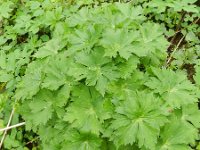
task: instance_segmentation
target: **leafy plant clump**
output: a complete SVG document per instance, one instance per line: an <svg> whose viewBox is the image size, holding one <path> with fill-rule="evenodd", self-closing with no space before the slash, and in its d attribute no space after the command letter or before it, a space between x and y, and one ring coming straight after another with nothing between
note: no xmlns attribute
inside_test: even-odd
<svg viewBox="0 0 200 150"><path fill-rule="evenodd" d="M198 103L200 96L200 74L199 19L199 7L196 0L168 0L164 1L150 0L127 1L79 0L35 0L31 1L21 0L2 0L0 4L0 89L0 124L1 128L17 125L23 122L24 126L20 126L1 132L1 148L6 149L24 150L28 149L57 150L137 150L179 150L200 149L199 139L200 119L200 114Z"/></svg>

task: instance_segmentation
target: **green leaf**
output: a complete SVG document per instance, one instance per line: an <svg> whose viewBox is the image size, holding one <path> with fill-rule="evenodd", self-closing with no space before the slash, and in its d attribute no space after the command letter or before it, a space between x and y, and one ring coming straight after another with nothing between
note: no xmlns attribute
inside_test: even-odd
<svg viewBox="0 0 200 150"><path fill-rule="evenodd" d="M127 30L120 29L116 30L110 29L108 30L107 30L103 33L103 37L100 42L101 45L105 48L105 52L104 56L115 57L116 57L118 53L123 58L127 59L131 56L134 51L134 46L132 43L133 41L137 41L137 39L139 36L139 32L137 31L132 32L128 32Z"/></svg>
<svg viewBox="0 0 200 150"><path fill-rule="evenodd" d="M192 42L190 41L194 42L199 43L199 39L198 38L194 33L195 32L189 32L188 34L187 32L186 39L186 40Z"/></svg>
<svg viewBox="0 0 200 150"><path fill-rule="evenodd" d="M4 143L4 147L8 149L12 149L13 148L18 149L21 145L20 141L19 141L16 139L14 138L17 138L10 135L9 135L7 136L6 137Z"/></svg>
<svg viewBox="0 0 200 150"><path fill-rule="evenodd" d="M18 83L17 85L17 89L15 94L15 98L19 100L19 99L23 100L26 99L30 99L40 90L40 86L42 82L42 70L44 66L42 65L46 64L45 60L37 60L39 61L35 61L28 65L26 72L26 76L25 74Z"/></svg>
<svg viewBox="0 0 200 150"><path fill-rule="evenodd" d="M54 102L56 106L61 107L62 107L66 104L67 104L69 97L70 99L71 86L67 85L64 85L63 87L58 90L55 94L55 97L56 101Z"/></svg>
<svg viewBox="0 0 200 150"><path fill-rule="evenodd" d="M1 1L0 4L0 19L2 19L2 17L7 18L11 17L10 16L11 11L12 13L13 8L10 7L14 5L14 3L10 1L4 2Z"/></svg>
<svg viewBox="0 0 200 150"><path fill-rule="evenodd" d="M152 95L154 94L147 94L143 92L134 92L130 91L128 92L127 93L127 98L121 105L116 108L116 113L113 120L111 125L110 128L113 129L113 133L111 137L111 140L115 140L114 141L117 146L131 144L131 145L136 142L138 143L139 147L145 146L147 148L151 147L152 149L156 146L158 135L159 137L160 127L162 126L167 122L167 118L164 116L159 104L160 104L158 100Z"/></svg>
<svg viewBox="0 0 200 150"><path fill-rule="evenodd" d="M22 106L23 108L26 107L28 107L21 111L27 120L28 119L34 126L42 125L44 125L48 122L47 121L51 119L54 112L54 111L58 111L57 107L63 107L68 101L70 90L67 86L63 86L59 91L55 92L54 93L49 90L45 89L39 91L33 98L29 103L27 100L26 100Z"/></svg>
<svg viewBox="0 0 200 150"><path fill-rule="evenodd" d="M149 87L150 89L154 90L155 93L159 93L162 97L167 105L168 105L174 108L189 104L191 104L195 102L197 102L197 97L194 92L196 88L195 87L187 78L185 74L182 72L175 72L171 70L167 69L158 69L154 68L153 71L155 75L155 77L151 77L150 80L145 83L145 85Z"/></svg>
<svg viewBox="0 0 200 150"><path fill-rule="evenodd" d="M107 79L102 76L100 76L96 84L96 88L98 92L99 91L102 95L104 95L107 88L108 83L108 79Z"/></svg>
<svg viewBox="0 0 200 150"><path fill-rule="evenodd" d="M72 127L78 128L80 130L86 132L91 132L91 133L99 135L99 134L102 130L102 124L104 120L110 118L110 113L112 112L112 108L108 108L108 103L107 101L103 101L102 97L97 93L94 89L90 88L89 89L85 87L77 87L80 89L73 89L78 93L73 93L78 95L77 96L77 97L72 98L72 102L73 101L67 109L66 108L67 111L64 117L64 120L69 122L70 124L71 122Z"/></svg>
<svg viewBox="0 0 200 150"><path fill-rule="evenodd" d="M199 86L200 88L200 62L199 60L195 66L195 75L194 76L195 84Z"/></svg>
<svg viewBox="0 0 200 150"><path fill-rule="evenodd" d="M85 24L88 20L90 20L92 16L91 11L90 12L88 7L84 7L82 8L76 13L70 15L68 19L67 17L66 20L68 23L70 27L75 27L73 26L81 25Z"/></svg>
<svg viewBox="0 0 200 150"><path fill-rule="evenodd" d="M21 0L0 0L0 126L5 127L9 119L12 106L16 110L13 117L11 126L26 121L26 126L14 128L7 133L2 149L17 150L27 149L62 150L144 150L179 150L198 149L200 121L200 114L197 101L200 97L200 65L198 60L200 55L198 35L199 31L198 24L199 8L196 4L198 0L137 0L133 1L125 0L118 2L114 0L35 0L31 1ZM179 48L184 49L176 52L168 69L160 69L178 41L179 34L187 35ZM175 35L177 24L181 32Z"/></svg>
<svg viewBox="0 0 200 150"><path fill-rule="evenodd" d="M30 7L32 10L37 9L39 8L41 4L39 3L41 2L35 1L30 1L32 2L28 2L30 3Z"/></svg>
<svg viewBox="0 0 200 150"><path fill-rule="evenodd" d="M196 2L193 0L192 1L186 0L179 0L177 1L173 1L173 4L170 4L169 6L174 8L175 11L181 11L183 8L183 10L188 12L199 13L199 11L196 6L197 5L192 5L192 3Z"/></svg>
<svg viewBox="0 0 200 150"><path fill-rule="evenodd" d="M141 37L138 37L137 41L133 43L134 45L134 51L133 51L137 56L141 57L149 55L150 53L154 53L152 54L157 55L157 51L155 50L158 50L163 53L165 53L165 48L166 50L169 44L166 39L165 39L163 35L163 31L162 31L160 26L158 24L147 22L148 23L144 23L141 27L140 25L140 31ZM150 29L152 30L149 30Z"/></svg>
<svg viewBox="0 0 200 150"><path fill-rule="evenodd" d="M68 65L70 62L70 60L68 60L64 57L56 57L58 58L53 58L51 59L49 64L45 67L44 71L45 75L44 79L42 83L42 87L52 90L57 90L60 86L64 85L68 85L69 87L75 84L75 81L73 81L72 77L68 76L67 73L69 68ZM61 66L65 66L66 67L61 67Z"/></svg>
<svg viewBox="0 0 200 150"><path fill-rule="evenodd" d="M73 34L69 35L68 39L70 44L72 45L70 46L68 51L69 55L75 53L77 51L86 50L84 51L90 52L94 46L98 41L100 37L101 28L98 26L90 26L84 29L79 30L75 30L75 32Z"/></svg>
<svg viewBox="0 0 200 150"><path fill-rule="evenodd" d="M65 139L64 134L65 134L67 130L71 129L72 130L66 123L57 119L56 118L56 122L55 126L40 126L38 132L40 136L40 138L43 142L42 143L42 148L46 150L47 149L52 150L57 149L61 149L61 143L65 141L66 137Z"/></svg>
<svg viewBox="0 0 200 150"><path fill-rule="evenodd" d="M45 99L44 101L43 98L45 97L35 97L33 101L29 104L30 112L29 111L30 115L29 121L30 120L32 120L33 124L37 126L37 125L44 124L42 125L46 124L46 123L52 116L53 109L52 108L52 102ZM44 96L40 94L39 94L39 96Z"/></svg>
<svg viewBox="0 0 200 150"><path fill-rule="evenodd" d="M189 122L195 126L196 128L200 128L200 109L199 111L198 106L197 104L193 104L193 105L184 106L182 110L183 111L182 114L182 119Z"/></svg>
<svg viewBox="0 0 200 150"><path fill-rule="evenodd" d="M165 126L163 132L161 132L161 137L162 141L157 148L157 149L166 150L164 149L175 150L182 150L182 149L186 150L191 149L187 144L193 142L198 137L196 131L198 129L196 129L189 123L181 121L174 117L171 121L170 119L170 123Z"/></svg>
<svg viewBox="0 0 200 150"><path fill-rule="evenodd" d="M13 75L12 74L8 74L5 70L0 70L0 82L7 82L11 80L12 78L13 80Z"/></svg>
<svg viewBox="0 0 200 150"><path fill-rule="evenodd" d="M31 96L33 96L40 90L41 78L41 72L42 71L38 70L32 73L28 74L22 78L21 82L17 85L17 90L15 96L16 99L29 99L33 97Z"/></svg>
<svg viewBox="0 0 200 150"><path fill-rule="evenodd" d="M116 5L119 10L120 10L123 15L123 17L128 18L132 20L144 20L145 18L143 15L143 10L141 6L138 6L134 7L130 4L128 3L117 3Z"/></svg>
<svg viewBox="0 0 200 150"><path fill-rule="evenodd" d="M97 49L96 49L90 54L84 53L86 52L81 52L76 55L76 62L80 64L81 64L81 66L75 67L69 69L71 73L70 74L76 78L78 80L85 78L86 78L86 85L91 86L96 86L96 89L103 95L104 95L107 87L108 81L112 81L117 80L117 79L119 76L118 72L116 71L117 69L114 65L110 63L111 59L107 57L104 57L103 54L104 54L103 49L99 48Z"/></svg>
<svg viewBox="0 0 200 150"><path fill-rule="evenodd" d="M0 54L0 68L2 69L6 69L6 56L5 52L1 51Z"/></svg>
<svg viewBox="0 0 200 150"><path fill-rule="evenodd" d="M113 97L118 99L122 100L126 98L126 92L128 91L141 90L145 89L143 87L143 85L145 81L144 75L143 73L138 71L134 71L130 78L129 78L125 80L118 80L120 81L110 83L108 87L108 90L107 90L110 95L111 93Z"/></svg>
<svg viewBox="0 0 200 150"><path fill-rule="evenodd" d="M65 44L61 42L61 40L57 38L58 39L52 39L47 42L46 42L44 46L38 49L38 50L34 55L34 57L39 58L44 58L48 56L53 56L59 53L57 52L63 49L62 48L66 45Z"/></svg>
<svg viewBox="0 0 200 150"><path fill-rule="evenodd" d="M71 122L72 127L75 127L85 132L91 132L95 134L99 135L99 133L102 129L101 123L99 118L98 113L95 107L92 103L92 101L99 100L99 98L92 99L88 97L84 97L82 98L77 99L67 108L67 112L64 117L64 120L69 122L70 124Z"/></svg>
<svg viewBox="0 0 200 150"><path fill-rule="evenodd" d="M75 130L71 130L66 133L66 141L67 142L63 143L62 148L63 146L62 150L67 150L65 149L74 150L100 150L101 143L101 139L100 139L95 135L88 133L82 133L82 132L80 133Z"/></svg>
<svg viewBox="0 0 200 150"><path fill-rule="evenodd" d="M120 68L119 70L121 78L125 79L130 78L132 74L136 69L140 61L139 61L138 57L137 57L133 55L134 56L132 56L126 61L124 61L120 62L118 66L116 67Z"/></svg>

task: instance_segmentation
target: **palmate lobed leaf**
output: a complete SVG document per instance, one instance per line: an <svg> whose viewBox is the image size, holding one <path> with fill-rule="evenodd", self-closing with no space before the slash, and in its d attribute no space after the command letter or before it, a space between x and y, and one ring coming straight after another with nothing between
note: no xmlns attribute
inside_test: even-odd
<svg viewBox="0 0 200 150"><path fill-rule="evenodd" d="M24 110L22 110L22 113L26 120L28 117L29 122L30 122L35 126L41 125L45 125L52 117L53 113L58 109L55 108L59 107L63 107L68 101L70 92L70 88L69 88L65 86L58 91L54 93L52 91L45 89L41 90L34 96L30 102L25 101L22 107L24 107Z"/></svg>
<svg viewBox="0 0 200 150"><path fill-rule="evenodd" d="M102 45L105 49L105 55L103 56L116 57L118 53L123 58L127 59L134 54L140 57L143 57L148 55L151 53L155 53L157 49L158 50L165 54L165 49L167 48L169 44L165 39L163 35L163 32L158 24L153 24L149 22L147 22L142 25L139 29L139 31L137 30L128 31L123 29L110 29L105 31L101 40L100 41L100 45ZM151 28L151 30L148 29Z"/></svg>
<svg viewBox="0 0 200 150"><path fill-rule="evenodd" d="M56 120L56 125L52 126L48 126L48 127L44 125L40 126L38 132L39 136L40 134L40 139L43 141L42 146L43 149L61 149L62 146L61 145L62 142L65 141L64 133L68 132L67 131L67 127L68 128L70 127L65 123L62 121L62 122L57 119ZM62 131L65 130L65 132ZM57 138L58 137L60 138Z"/></svg>
<svg viewBox="0 0 200 150"><path fill-rule="evenodd" d="M157 52L158 49L159 53L165 54L166 53L165 48L166 50L169 45L169 44L164 37L163 32L160 25L151 23L152 22L148 22L141 25L139 29L140 33L140 35L138 38L138 42L135 42L134 45L134 52L137 56L141 57L146 56L148 56L150 53L155 55ZM149 30L150 29L152 30Z"/></svg>
<svg viewBox="0 0 200 150"><path fill-rule="evenodd" d="M102 27L97 25L91 26L93 25L89 26L88 26L83 29L76 29L73 34L69 34L68 39L70 45L68 51L69 55L76 53L74 52L85 50L86 52L90 52L94 46L98 43L98 41L100 38L102 30Z"/></svg>
<svg viewBox="0 0 200 150"><path fill-rule="evenodd" d="M45 101L38 99L36 101L32 101L28 106L29 106L31 111L30 113L32 114L30 118L30 120L32 120L34 125L36 126L41 124L45 125L47 122L52 116L53 111L52 106L52 102Z"/></svg>
<svg viewBox="0 0 200 150"><path fill-rule="evenodd" d="M166 149L173 150L173 149L177 150L186 149L184 150L192 149L186 144L189 143L194 143L196 139L198 139L197 129L192 125L188 122L184 122L186 121L180 119L175 116L173 116L170 121L170 123L165 125L164 130L162 131L160 136L161 136L159 143L156 148L157 149L165 150Z"/></svg>
<svg viewBox="0 0 200 150"><path fill-rule="evenodd" d="M117 146L124 144L124 145L131 144L131 145L136 142L138 143L139 147L143 146L147 148L152 147L150 148L154 149L157 142L157 139L159 135L160 129L161 125L162 126L168 121L166 117L161 110L159 105L159 101L154 97L152 93L148 94L143 92L137 92L129 91L127 94L127 99L124 100L121 105L116 108L116 112L114 116L114 120L110 123L112 123L110 127L113 131L112 135L111 136L111 140L115 140L114 141Z"/></svg>
<svg viewBox="0 0 200 150"><path fill-rule="evenodd" d="M105 55L103 56L116 57L118 52L119 52L119 55L124 58L127 59L130 57L133 52L134 47L133 46L131 43L134 41L137 41L137 39L139 36L139 32L137 31L132 32L128 32L127 30L120 29L116 30L111 29L107 30L103 33L103 37L100 42L100 43L105 49Z"/></svg>
<svg viewBox="0 0 200 150"><path fill-rule="evenodd" d="M90 89L89 89L85 87L78 87L81 88L81 91L77 93L78 95L78 97L74 97L73 101L69 107L65 110L67 111L64 117L64 120L72 124L71 125L71 126L77 128L82 131L85 132L90 132L94 134L99 135L102 130L102 124L104 121L106 119L110 117L110 109L107 107L108 103L102 99L101 95L97 94L93 88L91 92ZM84 92L84 95L82 95L82 92Z"/></svg>
<svg viewBox="0 0 200 150"><path fill-rule="evenodd" d="M85 132L81 132L81 133L75 130L71 129L69 132L69 129L65 136L66 141L62 144L62 150L68 149L73 150L95 150L93 149L97 150L100 150L100 148L102 140L95 135L90 133Z"/></svg>
<svg viewBox="0 0 200 150"><path fill-rule="evenodd" d="M143 14L143 10L141 6L138 6L134 7L126 3L120 4L121 3L116 3L117 8L119 9L125 18L130 18L132 21L132 19L135 20L144 20L145 18L145 16Z"/></svg>
<svg viewBox="0 0 200 150"><path fill-rule="evenodd" d="M138 65L140 62L138 57L133 55L134 56L132 56L126 61L122 60L122 62L121 62L116 66L121 69L119 69L120 75L120 77L124 79L127 79L131 77L133 72L137 69Z"/></svg>
<svg viewBox="0 0 200 150"><path fill-rule="evenodd" d="M160 69L168 55L167 51L169 44L166 38L170 41L172 34L165 30L174 30L177 23L181 17L180 11L184 10L187 18L180 24L180 29L187 28L187 32L196 34L197 28L195 22L189 28L188 24L198 17L198 8L192 4L195 0L172 1L174 0L160 1L150 0L118 2L113 3L93 0L75 1L47 0L43 1L35 0L30 2L17 0L12 2L1 1L1 9L0 18L4 18L0 22L1 45L0 64L0 80L7 83L8 91L1 94L7 98L1 102L1 116L7 120L10 112L11 105L17 103L16 109L20 115L14 114L13 124L21 120L21 115L26 123L27 132L22 128L11 129L8 133L8 138L4 148L11 149L23 149L20 147L27 146L27 140L32 141L36 134L40 137L32 143L35 149L54 150L66 149L99 150L133 150L137 149L176 150L190 149L190 144L194 146L194 141L197 140L200 116L197 104L197 96L199 89L199 65L196 65L194 78L195 84L191 84L184 73L177 72L172 64L170 69ZM190 55L182 59L187 60L182 62L197 63L198 49L193 47L195 43L194 35L189 34L181 44ZM157 67L152 73L151 66ZM191 52L186 48L191 46ZM78 3L82 5L73 5Z"/></svg>
<svg viewBox="0 0 200 150"><path fill-rule="evenodd" d="M163 30L162 32L160 25L151 23L149 22L146 23L142 25L144 26L140 26L140 31L142 35L142 40L143 38L144 43L148 43L152 41L155 41L159 39L160 36L161 38L163 34ZM151 30L148 29L151 27Z"/></svg>
<svg viewBox="0 0 200 150"><path fill-rule="evenodd" d="M153 90L154 90L155 93L159 93L161 95L164 100L166 104L174 108L189 104L191 104L197 102L197 97L195 91L196 91L196 87L187 79L186 75L182 72L175 72L171 70L167 69L158 69L154 68L153 70L152 68L154 75L155 73L155 77L150 78L150 80L145 83L146 86Z"/></svg>
<svg viewBox="0 0 200 150"><path fill-rule="evenodd" d="M147 4L150 8L160 8L155 10L159 10L157 11L153 10L158 13L163 12L165 11L166 7L169 7L174 9L174 12L177 12L183 10L187 12L189 12L198 13L199 11L196 6L196 5L193 4L198 0L181 0L173 1L169 0L167 3L163 1L159 1L153 0L151 2ZM162 6L161 8L159 7Z"/></svg>
<svg viewBox="0 0 200 150"><path fill-rule="evenodd" d="M104 95L107 87L108 82L111 81L117 80L119 78L119 74L117 71L117 67L112 64L110 58L107 58L103 56L104 52L104 49L100 48L96 48L94 51L89 54L88 54L84 52L77 53L77 54L75 57L77 64L82 64L80 65L74 65L77 67L70 68L70 75L74 77L77 81L82 79L86 78L86 85L91 86L95 86L98 91L103 95Z"/></svg>
<svg viewBox="0 0 200 150"><path fill-rule="evenodd" d="M84 7L82 8L76 13L71 14L70 16L66 18L66 22L68 23L70 27L74 27L78 25L82 25L86 24L86 22L90 21L92 17L92 15L91 11L88 7Z"/></svg>
<svg viewBox="0 0 200 150"><path fill-rule="evenodd" d="M182 111L182 120L183 120L192 124L194 127L199 128L200 126L200 109L199 111L198 106L195 102L195 104L192 104L187 106L183 106Z"/></svg>
<svg viewBox="0 0 200 150"><path fill-rule="evenodd" d="M37 70L37 72L31 73L25 76L24 77L20 83L18 84L17 89L15 96L16 99L20 99L24 100L25 99L29 99L33 97L40 89L41 79L41 71Z"/></svg>
<svg viewBox="0 0 200 150"><path fill-rule="evenodd" d="M137 90L139 91L143 89L143 85L145 81L145 77L143 73L138 71L134 71L130 77L130 78L124 80L120 80L116 82L111 82L108 86L107 93L111 94L114 100L116 97L116 99L123 100L127 97L127 92L129 91L133 91Z"/></svg>
<svg viewBox="0 0 200 150"><path fill-rule="evenodd" d="M57 52L63 49L62 48L66 45L61 41L63 40L58 38L56 39L52 39L45 43L45 45L38 50L34 55L34 57L39 58L44 58L48 56L54 56L59 53Z"/></svg>
<svg viewBox="0 0 200 150"><path fill-rule="evenodd" d="M71 63L71 59L68 59L67 57L60 55L62 56L54 57L50 58L50 62L46 65L44 70L43 71L45 75L45 76L42 82L42 88L46 88L52 90L56 90L63 85L65 85L69 87L69 88L76 84L77 84L72 77L68 75L69 65ZM62 69L61 67L62 65Z"/></svg>
<svg viewBox="0 0 200 150"><path fill-rule="evenodd" d="M67 121L72 124L72 127L75 127L84 131L89 132L89 131L95 134L99 134L100 130L102 130L101 123L99 120L94 108L91 103L87 100L76 100L75 102L71 104L67 110L67 112L65 116L64 115L64 120Z"/></svg>

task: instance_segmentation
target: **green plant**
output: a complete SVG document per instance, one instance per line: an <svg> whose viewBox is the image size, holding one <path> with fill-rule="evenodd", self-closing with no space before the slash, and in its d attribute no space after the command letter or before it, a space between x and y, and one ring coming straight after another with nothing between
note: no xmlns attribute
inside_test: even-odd
<svg viewBox="0 0 200 150"><path fill-rule="evenodd" d="M169 0L165 1L126 1L122 2L85 0L81 1L45 0L24 1L14 0L10 1L0 1L0 48L0 93L0 127L5 128L25 121L25 126L14 128L1 135L4 149L20 149L69 150L105 150L125 149L164 150L186 150L198 147L200 120L200 112L198 106L198 98L200 98L200 76L198 26L199 9L194 0L173 1ZM187 69L186 65L192 65L193 71Z"/></svg>

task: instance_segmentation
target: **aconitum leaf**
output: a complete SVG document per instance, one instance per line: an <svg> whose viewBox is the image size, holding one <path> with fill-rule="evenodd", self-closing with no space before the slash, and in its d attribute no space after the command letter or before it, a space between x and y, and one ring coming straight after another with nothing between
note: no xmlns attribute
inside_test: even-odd
<svg viewBox="0 0 200 150"><path fill-rule="evenodd" d="M114 140L115 144L119 146L121 145L125 145L129 144L138 143L139 147L145 146L147 148L151 147L153 149L157 143L157 139L159 135L160 131L160 127L164 125L167 121L167 119L160 108L158 99L155 98L152 93L148 94L144 92L136 92L130 91L128 92L127 93L127 99L126 99L116 108L116 112L114 116L114 120L112 122L110 127L113 131L112 136L111 134L111 139Z"/></svg>

